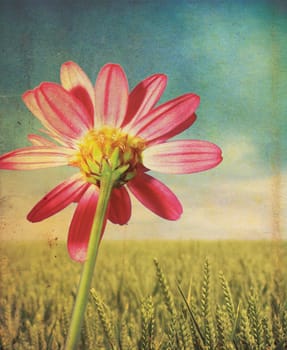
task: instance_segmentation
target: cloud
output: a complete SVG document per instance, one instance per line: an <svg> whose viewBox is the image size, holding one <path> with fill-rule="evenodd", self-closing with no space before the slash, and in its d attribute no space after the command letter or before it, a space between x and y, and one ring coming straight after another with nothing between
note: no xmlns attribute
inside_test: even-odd
<svg viewBox="0 0 287 350"><path fill-rule="evenodd" d="M250 239L272 238L280 236L286 238L286 232L287 224L286 220L287 208L286 190L287 184L287 173L262 178L230 179L222 181L218 180L209 187L207 191L198 191L197 198L188 200L185 198L186 209L187 213L185 220L185 231L188 228L193 228L195 238L227 238ZM196 206L193 205L192 201L196 201Z"/></svg>
<svg viewBox="0 0 287 350"><path fill-rule="evenodd" d="M225 163L229 166L233 166L244 165L248 167L251 165L250 163L254 164L254 160L258 159L259 154L255 143L251 141L251 138L243 135L238 135L231 138L228 136L223 142L222 148L223 148ZM241 172L245 174L246 172L241 169ZM253 168L254 170L254 165Z"/></svg>
<svg viewBox="0 0 287 350"><path fill-rule="evenodd" d="M224 141L223 146L224 153L227 157L226 160L230 162L236 163L246 161L246 159L250 158L254 158L259 155L256 146L252 141L250 137L240 134L242 135L228 136L226 137Z"/></svg>
<svg viewBox="0 0 287 350"><path fill-rule="evenodd" d="M221 174L230 178L239 178L261 177L267 170L267 168L263 168L261 158L259 147L251 137L243 134L232 135L228 134L222 138L221 145L223 152L223 161L220 166Z"/></svg>

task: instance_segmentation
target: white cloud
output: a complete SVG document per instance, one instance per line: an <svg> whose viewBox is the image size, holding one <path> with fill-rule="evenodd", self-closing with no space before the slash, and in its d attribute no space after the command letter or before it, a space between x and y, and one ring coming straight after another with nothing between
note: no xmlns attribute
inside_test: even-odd
<svg viewBox="0 0 287 350"><path fill-rule="evenodd" d="M258 156L258 151L255 144L252 141L249 136L244 135L240 134L238 135L234 135L231 137L226 137L224 141L222 147L227 160L231 162L236 163L244 161L250 157L256 157L257 154Z"/></svg>
<svg viewBox="0 0 287 350"><path fill-rule="evenodd" d="M261 171L258 164L260 159L259 150L256 144L252 140L251 138L245 135L239 134L238 135L226 136L223 140L221 145L223 152L223 161L220 166L222 170L228 177L232 176L237 177L250 177L255 175L258 176L258 172Z"/></svg>

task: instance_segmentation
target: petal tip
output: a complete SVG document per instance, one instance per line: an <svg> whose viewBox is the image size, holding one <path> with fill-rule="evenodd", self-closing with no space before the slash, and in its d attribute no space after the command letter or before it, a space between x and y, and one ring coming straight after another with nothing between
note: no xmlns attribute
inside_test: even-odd
<svg viewBox="0 0 287 350"><path fill-rule="evenodd" d="M38 222L41 220L37 220L37 218L33 211L33 209L27 214L26 218L28 221L32 223Z"/></svg>
<svg viewBox="0 0 287 350"><path fill-rule="evenodd" d="M86 260L87 253L87 249L83 248L79 248L74 246L68 246L68 252L71 259L75 261L80 263L84 263Z"/></svg>
<svg viewBox="0 0 287 350"><path fill-rule="evenodd" d="M64 67L72 66L77 65L78 67L77 63L73 62L75 61L70 60L65 62L61 65L61 68Z"/></svg>
<svg viewBox="0 0 287 350"><path fill-rule="evenodd" d="M29 104L29 100L30 102L32 97L33 99L35 92L35 91L38 87L33 88L35 89L30 89L25 91L22 95L21 97L22 97L23 102L27 105Z"/></svg>
<svg viewBox="0 0 287 350"><path fill-rule="evenodd" d="M118 68L123 69L121 65L117 63L109 62L105 64L102 68L103 69L114 68Z"/></svg>

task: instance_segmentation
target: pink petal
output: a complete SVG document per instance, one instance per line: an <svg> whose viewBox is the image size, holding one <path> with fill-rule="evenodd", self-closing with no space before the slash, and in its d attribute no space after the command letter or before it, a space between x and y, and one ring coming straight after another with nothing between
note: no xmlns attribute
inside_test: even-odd
<svg viewBox="0 0 287 350"><path fill-rule="evenodd" d="M62 86L68 91L74 95L75 97L79 99L86 108L89 114L90 119L89 122L89 126L93 128L94 122L94 105L95 107L94 98L94 88L90 80L80 66L73 62L71 61L65 63L61 66L60 77Z"/></svg>
<svg viewBox="0 0 287 350"><path fill-rule="evenodd" d="M124 124L125 125L131 122L131 126L135 124L138 118L140 118L149 112L155 105L159 100L166 86L167 81L167 77L162 74L156 74L147 78L138 84L132 91L129 96L129 100L127 112L125 117ZM129 128L129 126L126 127Z"/></svg>
<svg viewBox="0 0 287 350"><path fill-rule="evenodd" d="M111 195L110 202L110 207L108 219L113 223L122 225L126 224L129 220L131 216L131 202L130 197L125 187L122 187L118 188L114 188Z"/></svg>
<svg viewBox="0 0 287 350"><path fill-rule="evenodd" d="M51 138L55 140L58 143L64 146L64 147L68 146L70 148L74 148L75 145L73 140L66 138L65 138L62 136L60 136L46 129L39 129L39 131L47 135Z"/></svg>
<svg viewBox="0 0 287 350"><path fill-rule="evenodd" d="M79 100L61 86L54 83L46 83L41 84L35 91L37 103L46 120L58 134L63 135L71 139L77 139L83 135L90 127L90 117L86 109Z"/></svg>
<svg viewBox="0 0 287 350"><path fill-rule="evenodd" d="M149 142L155 142L159 139L164 138L166 139L165 135L175 135L178 129L182 132L182 125L191 124L194 120L194 113L200 102L199 96L192 94L186 94L167 102L154 109L148 114L138 120L130 131L132 133L141 137ZM191 121L187 123L188 119Z"/></svg>
<svg viewBox="0 0 287 350"><path fill-rule="evenodd" d="M37 117L45 128L49 131L50 135L57 135L59 138L59 134L57 130L55 130L53 126L47 121L45 116L43 112L40 108L38 104L38 102L36 98L36 89L26 91L22 96L22 98L27 107L33 114L33 115Z"/></svg>
<svg viewBox="0 0 287 350"><path fill-rule="evenodd" d="M95 90L95 95L96 117L100 120L102 124L116 127L121 126L125 116L127 108L128 100L128 84L126 76L123 70L119 65L113 64L107 64L100 71L96 81Z"/></svg>
<svg viewBox="0 0 287 350"><path fill-rule="evenodd" d="M55 214L66 207L82 194L88 188L89 184L83 181L81 174L77 174L61 183L41 199L28 214L27 219L32 222L36 222L41 221Z"/></svg>
<svg viewBox="0 0 287 350"><path fill-rule="evenodd" d="M18 149L7 153L0 157L0 169L17 170L27 170L36 169L66 165L68 164L68 157L72 155L73 151L69 149L62 147L53 147L53 148L45 146L32 146Z"/></svg>
<svg viewBox="0 0 287 350"><path fill-rule="evenodd" d="M54 147L58 147L58 145L57 145L43 137L39 135L33 134L29 134L28 137L29 141L35 146L41 146Z"/></svg>
<svg viewBox="0 0 287 350"><path fill-rule="evenodd" d="M181 204L177 198L171 190L158 180L144 173L141 173L133 179L128 183L128 187L138 200L145 206L160 217L170 220L177 220L181 215L183 210Z"/></svg>
<svg viewBox="0 0 287 350"><path fill-rule="evenodd" d="M195 140L181 140L154 145L143 151L143 163L147 168L164 173L177 174L185 174L203 171L214 167L222 161L221 149L216 145L207 141Z"/></svg>
<svg viewBox="0 0 287 350"><path fill-rule="evenodd" d="M98 201L98 197L99 191L98 187L94 185L90 185L80 200L74 214L72 221L70 225L68 239L68 250L70 257L74 260L81 262L85 261L86 257L91 230L94 219L95 214Z"/></svg>
<svg viewBox="0 0 287 350"><path fill-rule="evenodd" d="M166 133L164 133L158 137L153 139L149 142L146 144L149 146L154 145L152 144L162 143L171 138L179 134L190 127L195 121L197 117L195 113L185 119L174 128L170 130Z"/></svg>

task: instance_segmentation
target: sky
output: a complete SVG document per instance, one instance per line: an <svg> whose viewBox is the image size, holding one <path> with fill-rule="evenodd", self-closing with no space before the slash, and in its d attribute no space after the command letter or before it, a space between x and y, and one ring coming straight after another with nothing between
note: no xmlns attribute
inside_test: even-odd
<svg viewBox="0 0 287 350"><path fill-rule="evenodd" d="M107 62L119 63L125 69L131 88L144 78L155 73L168 74L168 85L161 100L163 102L187 92L194 92L202 97L197 120L192 127L177 137L208 140L222 147L224 160L218 167L210 171L191 175L171 176L153 173L158 178L166 183L177 195L183 204L184 214L178 222L169 222L159 218L134 201L133 214L129 224L122 227L108 225L105 239L262 239L287 238L287 197L287 159L286 154L287 136L287 82L287 1L178 0L174 1L144 0L84 0L80 2L55 0L33 1L3 1L0 5L1 50L0 61L1 78L0 83L0 153L28 145L27 133L38 133L41 125L26 108L21 99L22 93L44 81L59 82L60 65L69 59L77 62L94 82L100 68ZM55 236L65 240L72 215L75 207L71 206L53 217L37 224L27 223L26 214L41 197L71 173L71 169L57 168L22 172L0 171L1 214L0 239L44 239Z"/></svg>

